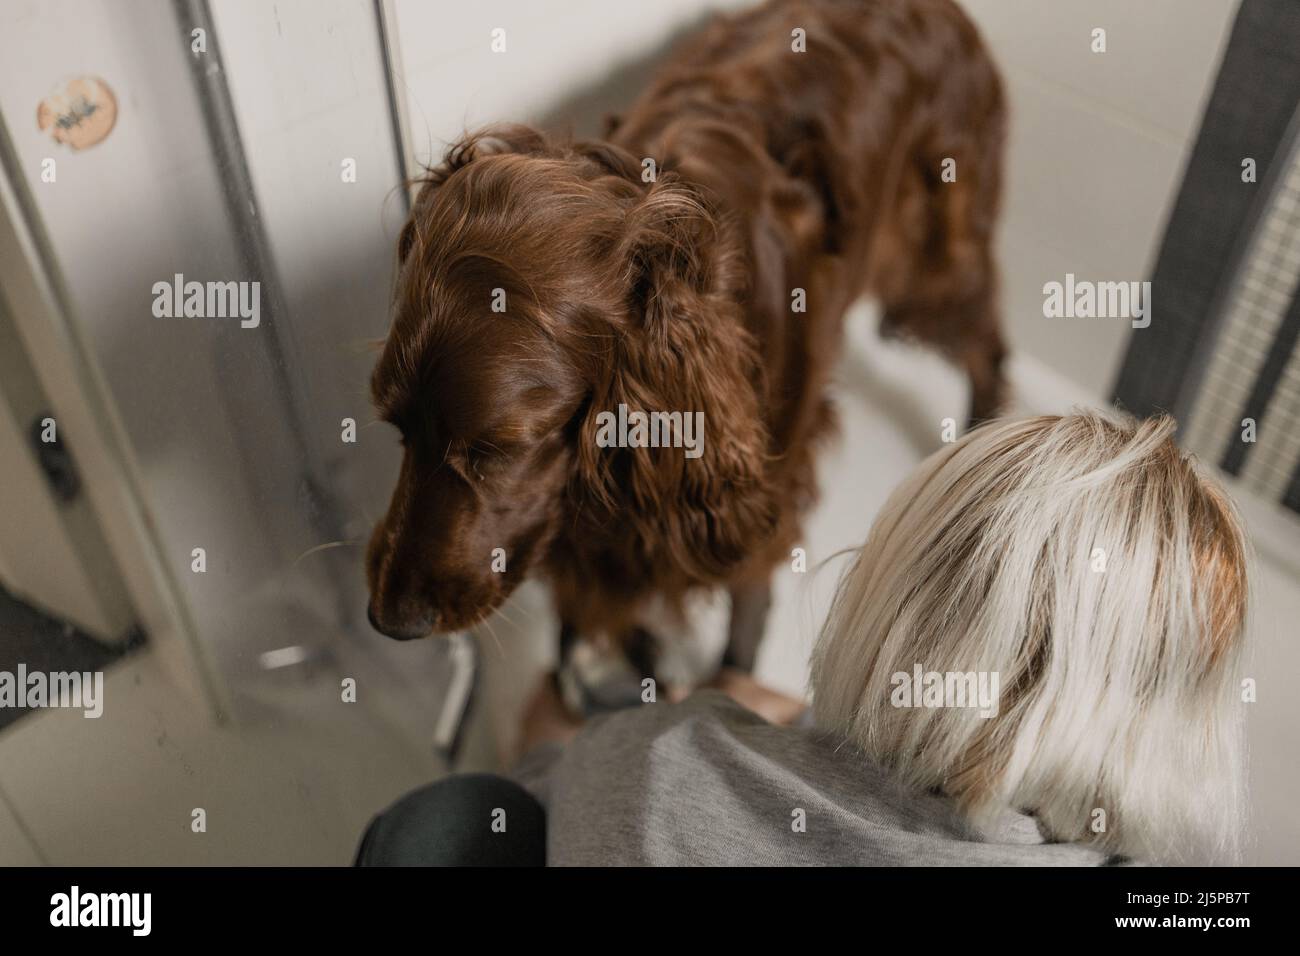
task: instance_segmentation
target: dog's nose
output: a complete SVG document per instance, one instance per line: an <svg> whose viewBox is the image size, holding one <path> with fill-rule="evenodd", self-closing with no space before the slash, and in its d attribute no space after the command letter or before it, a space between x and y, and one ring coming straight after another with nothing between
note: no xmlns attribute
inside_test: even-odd
<svg viewBox="0 0 1300 956"><path fill-rule="evenodd" d="M401 641L406 641L424 637L433 632L435 622L428 617L416 622L382 623L377 619L373 606L367 606L367 613L368 620L374 630L390 638Z"/></svg>

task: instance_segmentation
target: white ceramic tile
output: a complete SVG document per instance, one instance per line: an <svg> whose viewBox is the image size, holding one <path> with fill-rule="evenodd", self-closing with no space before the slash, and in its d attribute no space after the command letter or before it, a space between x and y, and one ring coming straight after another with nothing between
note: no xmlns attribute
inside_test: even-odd
<svg viewBox="0 0 1300 956"><path fill-rule="evenodd" d="M571 45L582 40L557 23L544 25L531 34L536 42L513 44L505 54L493 54L485 43L420 68L407 67L407 89L412 131L418 157L441 153L444 144L458 137L463 131L490 123L536 121L565 96L600 77L599 69L572 51ZM539 39L543 33L551 34L552 43Z"/></svg>
<svg viewBox="0 0 1300 956"><path fill-rule="evenodd" d="M1295 622L1300 619L1300 583L1267 560L1259 560L1254 572L1252 612L1248 630L1252 656L1243 673L1256 679L1259 699L1249 709L1248 740L1252 818L1255 840L1249 851L1248 862L1259 865L1297 865L1300 861L1300 814L1296 814L1294 796L1300 784L1300 762L1297 758L1296 728L1300 726L1300 698L1293 691L1293 675L1300 672L1300 644L1295 639Z"/></svg>
<svg viewBox="0 0 1300 956"><path fill-rule="evenodd" d="M1052 89L1035 84L1022 70L1007 73L1012 111L1005 180L1004 227L1020 230L1067 256L1089 263L1116 280L1144 278L1162 233L1166 211L1181 179L1184 152Z"/></svg>
<svg viewBox="0 0 1300 956"><path fill-rule="evenodd" d="M413 134L418 156L440 155L443 145L467 129L495 121L536 121L579 93L585 103L609 84L617 85L630 64L648 74L649 62L664 53L678 33L703 21L711 13L748 5L741 0L669 0L651 5L607 3L602 0L575 0L547 6L505 2L436 13L415 2L398 3L398 21ZM489 34L494 25L507 28L507 52L492 53ZM599 108L600 116L574 118L576 127L591 128L617 103Z"/></svg>
<svg viewBox="0 0 1300 956"><path fill-rule="evenodd" d="M583 4L569 0L547 5L516 0L484 0L470 4L438 4L412 0L399 0L396 4L396 21L402 49L402 57L408 71L421 69L474 50L488 50L493 38L492 30L504 29L508 57L517 49L522 50L535 45L537 34L532 28L540 20L573 26L573 13Z"/></svg>
<svg viewBox="0 0 1300 956"><path fill-rule="evenodd" d="M384 688L360 684L357 705L341 702L337 680L284 683L244 702L240 722L218 727L208 721L162 677L147 653L108 672L103 717L84 719L79 711L51 711L25 717L0 737L0 781L50 862L57 865L155 864L348 864L367 820L406 791L435 777L437 767L404 744L360 702L366 693L383 694ZM201 806L207 813L207 833L191 832L191 811Z"/></svg>
<svg viewBox="0 0 1300 956"><path fill-rule="evenodd" d="M1013 355L1027 355L1057 372L1091 395L1095 402L1107 403L1132 327L1122 319L1047 318L1043 314L1043 286L1050 281L1063 282L1070 271L1079 279L1104 280L1114 275L1096 268L1080 251L1067 255L1033 237L1005 228L998 244L1001 279L1000 304L1006 338ZM1141 278L1144 274L1138 271L1133 278Z"/></svg>
<svg viewBox="0 0 1300 956"><path fill-rule="evenodd" d="M611 3L606 0L549 0L543 3L530 0L489 0L472 4L434 4L416 0L396 0L396 18L403 58L408 71L419 71L473 50L488 49L494 28L506 30L507 54L514 49L548 49L555 56L553 80L563 82L571 71L582 72L606 60L628 54L628 47L654 46L678 26L697 21L713 12L754 5L748 0L661 0L653 4ZM523 91L527 86L509 74L506 82Z"/></svg>
<svg viewBox="0 0 1300 956"><path fill-rule="evenodd" d="M239 110L241 132L246 136L260 130L292 130L295 125L351 105L384 100L386 89L379 53L378 25L373 5L352 0L278 0L273 4L252 0L223 0L212 5L226 72ZM297 64L298 70L284 69L285 64ZM386 111L377 118L386 121Z"/></svg>
<svg viewBox="0 0 1300 956"><path fill-rule="evenodd" d="M1051 0L1047 2L1018 2L1014 0L960 0L982 31L999 62L1028 69L1045 83L1064 86L1106 108L1127 114L1176 145L1194 132L1239 0ZM1093 28L1106 29L1107 52L1094 54L1091 49Z"/></svg>
<svg viewBox="0 0 1300 956"><path fill-rule="evenodd" d="M0 867L41 865L43 861L37 848L20 822L11 811L5 796L0 793ZM0 790L3 790L3 778L0 776Z"/></svg>

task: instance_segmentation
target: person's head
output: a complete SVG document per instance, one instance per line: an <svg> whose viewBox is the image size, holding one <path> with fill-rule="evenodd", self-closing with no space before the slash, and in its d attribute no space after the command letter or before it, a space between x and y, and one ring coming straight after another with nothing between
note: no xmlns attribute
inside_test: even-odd
<svg viewBox="0 0 1300 956"><path fill-rule="evenodd" d="M1107 852L1154 862L1232 855L1240 833L1242 777L1238 672L1247 601L1247 547L1233 507L1222 490L1176 449L1169 418L1141 422L1088 412L987 424L929 458L889 499L840 589L814 654L812 684L818 724L845 735L911 787L940 790L956 799L977 826L1007 808L1032 812L1053 840L1092 842Z"/></svg>

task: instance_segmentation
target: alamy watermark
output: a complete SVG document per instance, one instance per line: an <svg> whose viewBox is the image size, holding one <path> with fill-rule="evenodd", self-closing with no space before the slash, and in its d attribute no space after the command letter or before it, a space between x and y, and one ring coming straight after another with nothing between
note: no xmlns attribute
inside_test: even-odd
<svg viewBox="0 0 1300 956"><path fill-rule="evenodd" d="M51 896L50 924L54 927L130 927L134 936L148 936L151 931L151 910L152 894L148 892L99 893L83 892L74 884L68 893L57 893Z"/></svg>
<svg viewBox="0 0 1300 956"><path fill-rule="evenodd" d="M239 318L241 328L256 328L260 323L260 281L209 281L205 283L196 281L185 282L183 274L177 272L171 282L161 281L154 283L152 290L154 297L152 313L157 318Z"/></svg>
<svg viewBox="0 0 1300 956"><path fill-rule="evenodd" d="M898 671L891 676L892 691L890 697L891 705L898 708L978 708L981 719L997 716L1000 690L1000 674L995 671L941 672L924 670L921 664L916 664L912 673Z"/></svg>
<svg viewBox="0 0 1300 956"><path fill-rule="evenodd" d="M687 459L699 459L704 449L704 412L658 411L653 412L629 411L626 404L619 404L617 412L603 411L597 415L596 445L602 448L621 447L665 447L682 448Z"/></svg>
<svg viewBox="0 0 1300 956"><path fill-rule="evenodd" d="M24 663L19 663L16 672L0 671L0 708L81 708L85 718L99 718L103 712L103 672L53 672L29 671Z"/></svg>
<svg viewBox="0 0 1300 956"><path fill-rule="evenodd" d="M1120 318L1129 319L1133 328L1139 329L1149 327L1152 317L1151 281L1094 282L1087 280L1076 280L1074 273L1067 273L1064 283L1052 281L1043 286L1044 301L1043 313L1046 318Z"/></svg>

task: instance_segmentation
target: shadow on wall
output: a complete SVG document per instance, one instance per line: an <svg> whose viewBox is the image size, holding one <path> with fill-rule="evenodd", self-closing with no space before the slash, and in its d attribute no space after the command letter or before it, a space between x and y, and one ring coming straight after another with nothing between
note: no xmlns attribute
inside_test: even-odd
<svg viewBox="0 0 1300 956"><path fill-rule="evenodd" d="M679 44L714 18L714 14L707 13L693 18L676 28L668 40L652 51L615 66L599 81L575 89L535 121L538 127L553 134L570 134L576 138L603 138L607 118L624 110L647 88L656 70Z"/></svg>

